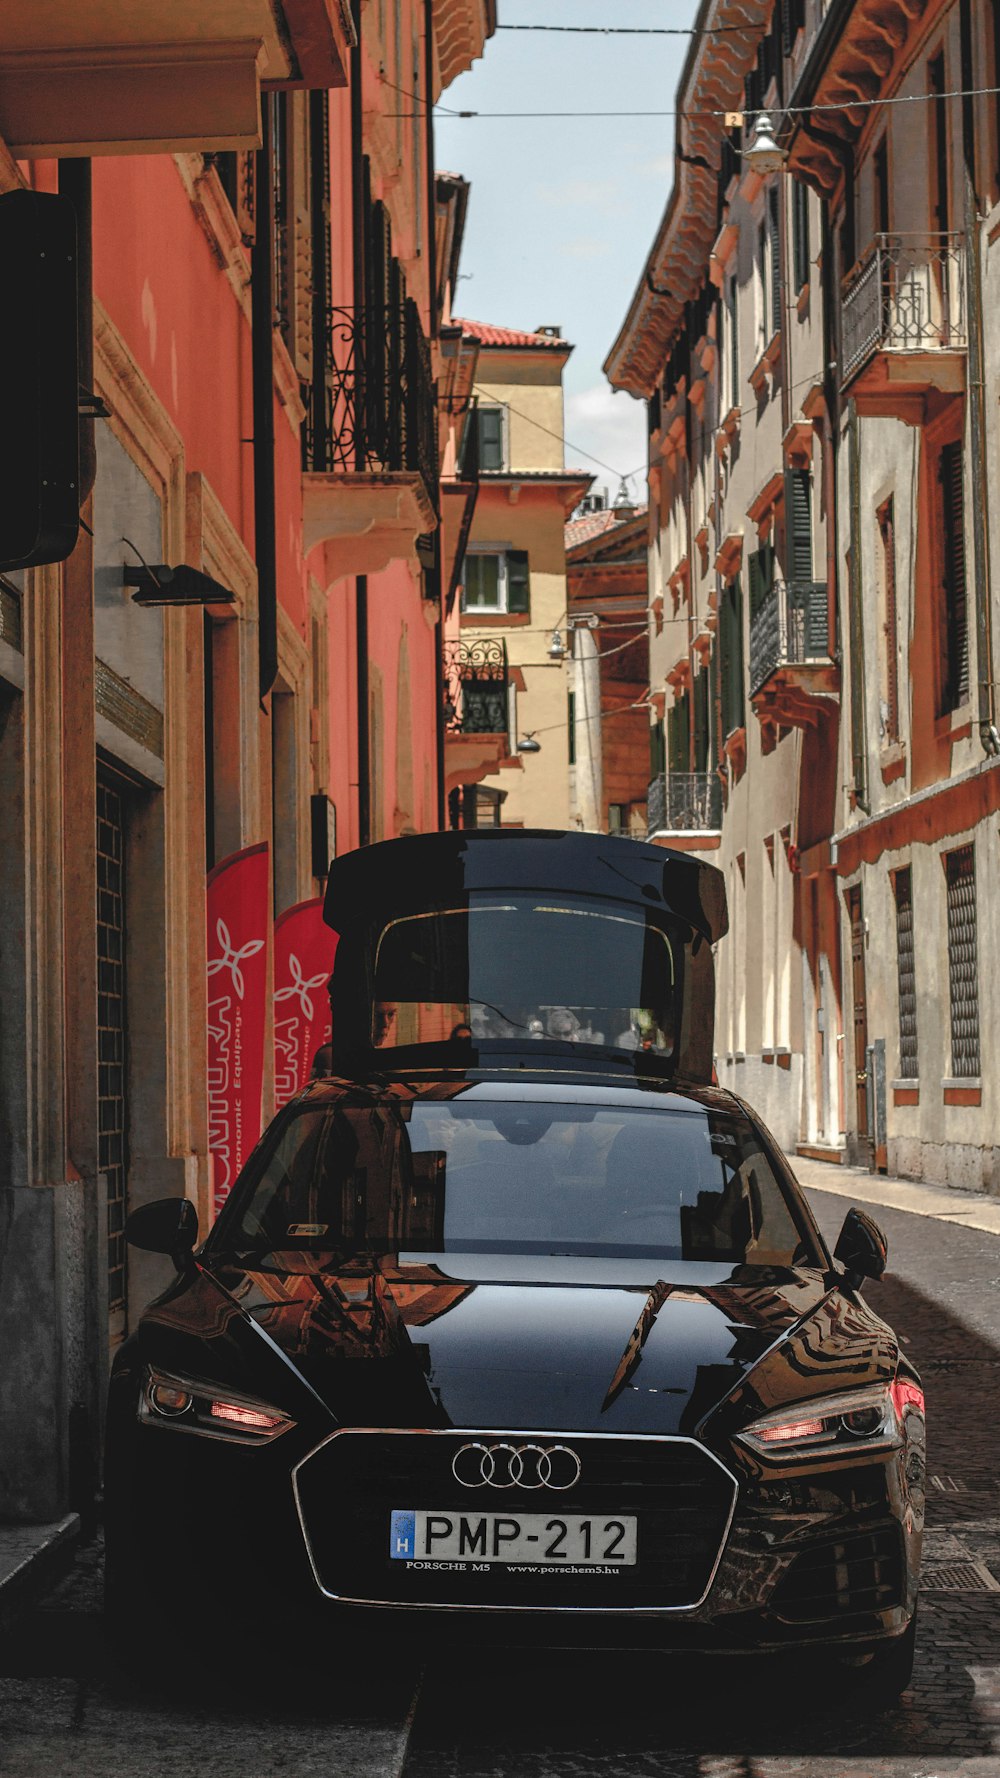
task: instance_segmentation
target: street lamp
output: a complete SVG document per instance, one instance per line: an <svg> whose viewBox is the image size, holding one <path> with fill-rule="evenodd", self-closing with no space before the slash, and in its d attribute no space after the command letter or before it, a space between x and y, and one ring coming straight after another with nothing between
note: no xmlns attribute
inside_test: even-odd
<svg viewBox="0 0 1000 1778"><path fill-rule="evenodd" d="M528 731L525 736L518 740L517 745L517 751L520 753L526 753L535 754L541 752L541 745L535 738L535 731Z"/></svg>
<svg viewBox="0 0 1000 1778"><path fill-rule="evenodd" d="M561 662L566 658L566 651L558 626L553 632L551 640L546 652L549 659L557 663Z"/></svg>
<svg viewBox="0 0 1000 1778"><path fill-rule="evenodd" d="M787 160L787 152L777 141L769 114L765 112L758 115L750 138L744 150L744 161L750 169L762 177L781 169Z"/></svg>

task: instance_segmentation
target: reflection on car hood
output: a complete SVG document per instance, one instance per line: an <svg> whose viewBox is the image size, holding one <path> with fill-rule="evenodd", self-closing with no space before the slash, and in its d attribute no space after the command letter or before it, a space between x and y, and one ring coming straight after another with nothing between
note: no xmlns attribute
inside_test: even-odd
<svg viewBox="0 0 1000 1778"><path fill-rule="evenodd" d="M890 1332L863 1302L842 1295L817 1271L633 1261L405 1255L327 1267L314 1255L276 1254L259 1271L217 1266L170 1293L146 1317L149 1356L156 1357L157 1333L171 1328L178 1355L161 1352L160 1361L277 1397L294 1412L304 1381L341 1424L693 1433L719 1403L735 1395L741 1420L786 1402L892 1374L896 1349Z"/></svg>

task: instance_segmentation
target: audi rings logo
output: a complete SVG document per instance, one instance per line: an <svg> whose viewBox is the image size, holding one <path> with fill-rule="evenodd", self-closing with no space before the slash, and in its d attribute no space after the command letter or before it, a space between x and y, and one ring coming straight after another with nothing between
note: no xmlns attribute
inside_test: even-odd
<svg viewBox="0 0 1000 1778"><path fill-rule="evenodd" d="M572 1488L581 1478L581 1461L572 1449L563 1445L544 1446L532 1443L517 1446L503 1441L489 1445L476 1441L462 1445L452 1459L452 1471L457 1481L466 1488L475 1489L483 1487L564 1490Z"/></svg>

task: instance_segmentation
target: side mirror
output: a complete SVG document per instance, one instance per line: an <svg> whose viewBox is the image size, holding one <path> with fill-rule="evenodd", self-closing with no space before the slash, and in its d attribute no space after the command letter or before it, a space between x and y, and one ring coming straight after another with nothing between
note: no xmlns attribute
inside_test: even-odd
<svg viewBox="0 0 1000 1778"><path fill-rule="evenodd" d="M185 1197L172 1197L153 1201L132 1211L125 1223L125 1237L130 1244L144 1250L169 1255L180 1270L184 1267L198 1238L198 1216L194 1204Z"/></svg>
<svg viewBox="0 0 1000 1778"><path fill-rule="evenodd" d="M864 1211L852 1206L846 1216L834 1252L834 1257L843 1266L848 1282L852 1288L858 1288L865 1278L880 1279L884 1273L887 1261L887 1244L884 1235L874 1220Z"/></svg>

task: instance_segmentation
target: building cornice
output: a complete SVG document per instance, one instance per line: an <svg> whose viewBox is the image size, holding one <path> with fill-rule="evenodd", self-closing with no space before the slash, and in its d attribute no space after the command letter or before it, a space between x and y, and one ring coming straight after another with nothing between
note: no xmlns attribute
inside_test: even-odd
<svg viewBox="0 0 1000 1778"><path fill-rule="evenodd" d="M661 223L624 323L603 367L613 386L647 398L655 386L685 306L700 290L718 230L717 194L722 142L726 132L724 112L742 109L743 87L771 13L771 0L702 0L678 91L673 186Z"/></svg>

